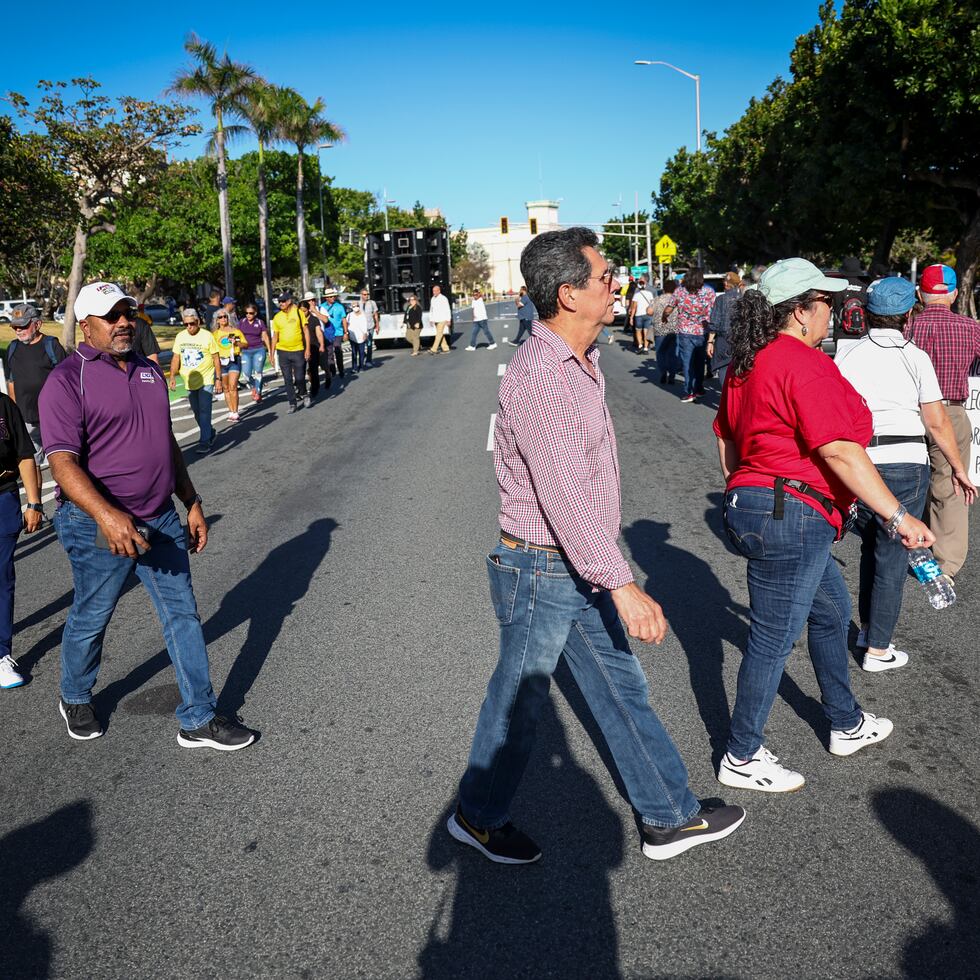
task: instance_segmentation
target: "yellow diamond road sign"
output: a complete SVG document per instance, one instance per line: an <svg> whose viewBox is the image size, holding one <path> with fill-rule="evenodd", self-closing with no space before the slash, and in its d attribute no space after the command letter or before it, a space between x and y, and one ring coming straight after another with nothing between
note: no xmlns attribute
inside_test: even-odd
<svg viewBox="0 0 980 980"><path fill-rule="evenodd" d="M655 247L655 253L658 260L662 262L671 260L677 255L677 246L668 235L664 235L657 243Z"/></svg>

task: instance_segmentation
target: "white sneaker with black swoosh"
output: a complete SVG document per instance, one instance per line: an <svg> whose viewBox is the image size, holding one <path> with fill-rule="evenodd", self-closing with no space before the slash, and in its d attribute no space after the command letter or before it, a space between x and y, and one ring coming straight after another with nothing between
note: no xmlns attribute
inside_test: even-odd
<svg viewBox="0 0 980 980"><path fill-rule="evenodd" d="M679 828L657 828L645 824L642 829L643 839L642 848L644 855L653 860L668 860L698 845L722 839L737 830L747 815L742 807L722 804L718 806L702 806L700 812Z"/></svg>
<svg viewBox="0 0 980 980"><path fill-rule="evenodd" d="M891 734L894 727L892 722L886 718L880 718L868 712L863 712L861 722L849 731L835 730L831 729L829 749L830 753L839 756L848 756L855 753L866 746L883 740Z"/></svg>
<svg viewBox="0 0 980 980"><path fill-rule="evenodd" d="M805 785L805 779L801 774L778 764L778 758L762 745L751 758L743 762L738 761L726 752L721 761L717 776L718 781L727 786L764 792L776 793L797 791Z"/></svg>
<svg viewBox="0 0 980 980"><path fill-rule="evenodd" d="M908 654L897 649L893 644L889 644L884 657L871 655L870 650L865 651L862 663L862 670L869 672L878 672L901 667L907 664L909 658Z"/></svg>

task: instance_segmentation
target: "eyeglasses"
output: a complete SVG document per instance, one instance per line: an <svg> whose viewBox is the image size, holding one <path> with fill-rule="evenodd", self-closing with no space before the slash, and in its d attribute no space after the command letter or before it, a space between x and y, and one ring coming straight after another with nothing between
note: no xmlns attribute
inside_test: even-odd
<svg viewBox="0 0 980 980"><path fill-rule="evenodd" d="M833 300L828 296L817 296L812 299L811 302L818 302L825 303L828 307L833 308Z"/></svg>
<svg viewBox="0 0 980 980"><path fill-rule="evenodd" d="M219 314L214 318L219 320L222 319L227 320L228 318L227 314Z"/></svg>
<svg viewBox="0 0 980 980"><path fill-rule="evenodd" d="M607 287L611 285L611 283L615 276L615 272L612 268L607 268L604 273L598 276L591 276L587 278L590 280L596 279L603 283Z"/></svg>
<svg viewBox="0 0 980 980"><path fill-rule="evenodd" d="M246 316L253 316L257 315L257 311L255 310L246 310Z"/></svg>
<svg viewBox="0 0 980 980"><path fill-rule="evenodd" d="M41 322L37 320L33 320L27 324L22 325L18 326L12 326L15 331L29 330L36 323Z"/></svg>
<svg viewBox="0 0 980 980"><path fill-rule="evenodd" d="M128 307L121 310L116 310L110 311L101 317L104 320L111 325L116 324L119 320L124 318L129 321L135 320L135 311Z"/></svg>

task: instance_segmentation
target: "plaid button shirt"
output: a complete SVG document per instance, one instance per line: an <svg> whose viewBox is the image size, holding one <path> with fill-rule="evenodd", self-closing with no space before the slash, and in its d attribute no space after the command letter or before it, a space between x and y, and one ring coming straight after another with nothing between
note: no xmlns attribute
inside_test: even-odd
<svg viewBox="0 0 980 980"><path fill-rule="evenodd" d="M605 403L605 382L598 365L599 353L594 345L585 353L596 375L592 377L565 342L542 323L534 321L531 337L512 359L501 382L494 440L494 463L501 496L500 526L504 532L534 543L561 547L577 572L590 583L610 590L632 582L634 576L618 547L621 513L619 464L613 424Z"/></svg>
<svg viewBox="0 0 980 980"><path fill-rule="evenodd" d="M980 323L968 317L954 313L942 304L926 306L905 331L905 336L928 354L933 363L944 399L951 401L964 401L969 395L968 375L971 364L975 358L980 357Z"/></svg>

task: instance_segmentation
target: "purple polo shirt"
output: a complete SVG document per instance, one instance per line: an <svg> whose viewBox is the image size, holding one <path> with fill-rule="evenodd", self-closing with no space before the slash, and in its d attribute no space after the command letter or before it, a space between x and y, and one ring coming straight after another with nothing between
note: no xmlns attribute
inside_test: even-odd
<svg viewBox="0 0 980 980"><path fill-rule="evenodd" d="M46 455L65 450L76 455L81 466L107 498L132 516L144 519L155 517L169 509L175 485L168 389L160 368L135 353L130 353L123 372L112 358L81 342L75 352L53 369L40 395L39 408Z"/></svg>

